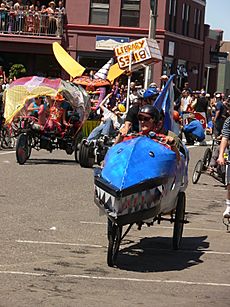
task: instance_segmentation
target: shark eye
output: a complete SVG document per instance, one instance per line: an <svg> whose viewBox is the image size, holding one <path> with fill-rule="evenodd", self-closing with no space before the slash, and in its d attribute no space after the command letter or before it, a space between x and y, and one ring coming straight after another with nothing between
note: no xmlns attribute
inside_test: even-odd
<svg viewBox="0 0 230 307"><path fill-rule="evenodd" d="M120 153L123 151L123 148L119 148L121 149L118 149L117 153L119 154Z"/></svg>
<svg viewBox="0 0 230 307"><path fill-rule="evenodd" d="M150 157L155 157L155 155L153 151L150 151L149 154Z"/></svg>

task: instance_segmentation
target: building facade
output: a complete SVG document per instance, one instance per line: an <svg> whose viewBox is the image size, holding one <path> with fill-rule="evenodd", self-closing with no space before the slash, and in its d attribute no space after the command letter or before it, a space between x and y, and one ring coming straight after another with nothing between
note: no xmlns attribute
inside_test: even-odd
<svg viewBox="0 0 230 307"><path fill-rule="evenodd" d="M95 63L95 68L99 68L103 62L113 56L113 49L108 45L103 48L98 46L98 41L102 35L104 39L110 40L118 38L121 40L133 40L149 36L150 10L150 0L138 0L134 1L128 0L121 1L91 0L78 0L78 5L74 11L74 6L75 0L69 0L65 3L68 14L68 21L66 35L66 47L71 55L83 65L92 67ZM188 80L192 88L199 88L203 86L204 72L203 68L204 66L203 58L204 54L204 25L205 1L197 0L163 0L158 1L157 16L155 35L161 50L164 59L161 63L154 65L154 72L153 79L158 83L162 74L169 74L176 73L178 76L178 85L182 88L184 82Z"/></svg>
<svg viewBox="0 0 230 307"><path fill-rule="evenodd" d="M193 89L198 89L205 86L207 70L206 65L210 63L209 54L210 46L206 47L207 37L204 23L206 0L160 0L156 1L144 0L68 0L64 2L66 13L62 35L44 35L44 31L33 35L29 33L0 33L0 61L5 60L9 62L19 62L25 65L29 74L35 74L39 72L49 75L59 74L61 70L52 53L52 42L57 41L67 50L70 55L86 68L93 69L98 69L115 55L113 49L116 43L131 41L144 37L155 37L159 45L164 60L154 66L152 81L159 83L161 74L177 74L177 85L183 87L184 82L188 81ZM150 15L150 6L158 3L157 17ZM144 70L134 74L133 78L144 79ZM49 1L40 1L47 6ZM210 78L209 83L214 79Z"/></svg>

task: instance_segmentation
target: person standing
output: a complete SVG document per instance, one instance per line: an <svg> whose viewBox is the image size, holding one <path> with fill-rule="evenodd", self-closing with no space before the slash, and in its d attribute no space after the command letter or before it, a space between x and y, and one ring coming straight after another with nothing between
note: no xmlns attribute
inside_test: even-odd
<svg viewBox="0 0 230 307"><path fill-rule="evenodd" d="M224 121L225 120L223 116L224 114L224 107L223 102L221 96L222 95L218 93L217 95L216 93L216 104L215 109L214 126L214 133L215 137L217 137L221 135L221 131L223 127Z"/></svg>
<svg viewBox="0 0 230 307"><path fill-rule="evenodd" d="M224 123L222 133L222 137L219 152L219 156L217 160L217 163L220 165L225 165L226 163L224 156L225 151L228 146L228 143L230 139L230 117L228 117ZM227 187L226 208L223 214L223 217L226 218L230 218L230 165L227 164L226 169L226 178L225 183ZM230 158L230 153L228 153L228 161Z"/></svg>
<svg viewBox="0 0 230 307"><path fill-rule="evenodd" d="M201 92L197 100L197 102L194 107L194 110L197 112L205 113L207 119L208 104L208 100L206 98L206 93L205 91L201 91Z"/></svg>

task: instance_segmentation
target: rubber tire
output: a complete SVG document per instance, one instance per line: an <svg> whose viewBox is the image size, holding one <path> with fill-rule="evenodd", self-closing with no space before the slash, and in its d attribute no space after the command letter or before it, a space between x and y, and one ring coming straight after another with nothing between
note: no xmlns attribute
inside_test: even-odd
<svg viewBox="0 0 230 307"><path fill-rule="evenodd" d="M183 229L184 225L185 211L186 197L184 192L179 192L176 209L175 216L174 226L173 233L173 242L172 240L173 245L173 249L176 250L180 249L182 240Z"/></svg>
<svg viewBox="0 0 230 307"><path fill-rule="evenodd" d="M107 232L108 238L108 244L107 259L107 263L109 267L113 267L116 263L120 245L122 233L122 226L118 226L117 224L113 223L108 219L108 234Z"/></svg>
<svg viewBox="0 0 230 307"><path fill-rule="evenodd" d="M28 146L28 135L24 133L22 135L21 133L17 139L16 146L16 156L17 162L21 165L23 165L27 160L30 155L31 149L30 151L30 146Z"/></svg>
<svg viewBox="0 0 230 307"><path fill-rule="evenodd" d="M202 160L198 160L198 161L193 171L192 178L193 185L194 184L196 184L198 182L204 167L203 165L203 161Z"/></svg>
<svg viewBox="0 0 230 307"><path fill-rule="evenodd" d="M81 167L86 168L92 168L95 162L95 157L92 157L92 147L88 146L85 145L83 140L80 145L79 152L79 163Z"/></svg>
<svg viewBox="0 0 230 307"><path fill-rule="evenodd" d="M204 153L203 160L203 164L206 169L209 165L211 160L212 154L212 152L210 148L207 148Z"/></svg>
<svg viewBox="0 0 230 307"><path fill-rule="evenodd" d="M28 136L27 143L28 148L27 149L27 161L29 159L32 151L32 145L31 147L32 141L32 140L31 136Z"/></svg>
<svg viewBox="0 0 230 307"><path fill-rule="evenodd" d="M5 149L13 148L12 143L14 146L13 142L13 138L11 137L9 129L5 127L3 127L2 130L1 147Z"/></svg>
<svg viewBox="0 0 230 307"><path fill-rule="evenodd" d="M80 132L77 136L75 142L74 156L75 158L76 163L79 163L79 153L82 137L82 132Z"/></svg>

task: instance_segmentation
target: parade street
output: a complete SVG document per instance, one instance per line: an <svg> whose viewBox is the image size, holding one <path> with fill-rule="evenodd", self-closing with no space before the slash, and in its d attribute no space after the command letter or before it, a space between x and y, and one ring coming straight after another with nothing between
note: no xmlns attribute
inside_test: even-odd
<svg viewBox="0 0 230 307"><path fill-rule="evenodd" d="M229 264L230 254L229 240L230 236L222 222L226 192L224 186L207 175L202 175L197 185L191 184L191 173L197 160L202 156L206 147L191 146L190 150L189 185L186 193L187 199L186 210L189 223L184 226L182 250L176 251L172 250L172 239L173 225L168 222L157 223L152 227L143 226L140 232L135 225L122 242L118 256L117 267L111 268L107 266L107 220L105 215L99 215L98 209L94 203L93 169L83 169L75 161L73 156L69 156L63 151L55 151L51 154L43 150L39 152L33 151L30 159L22 166L16 163L15 152L8 150L0 150L0 176L1 180L0 201L1 210L0 237L0 303L0 307L35 306L195 306L229 306L230 276Z"/></svg>

